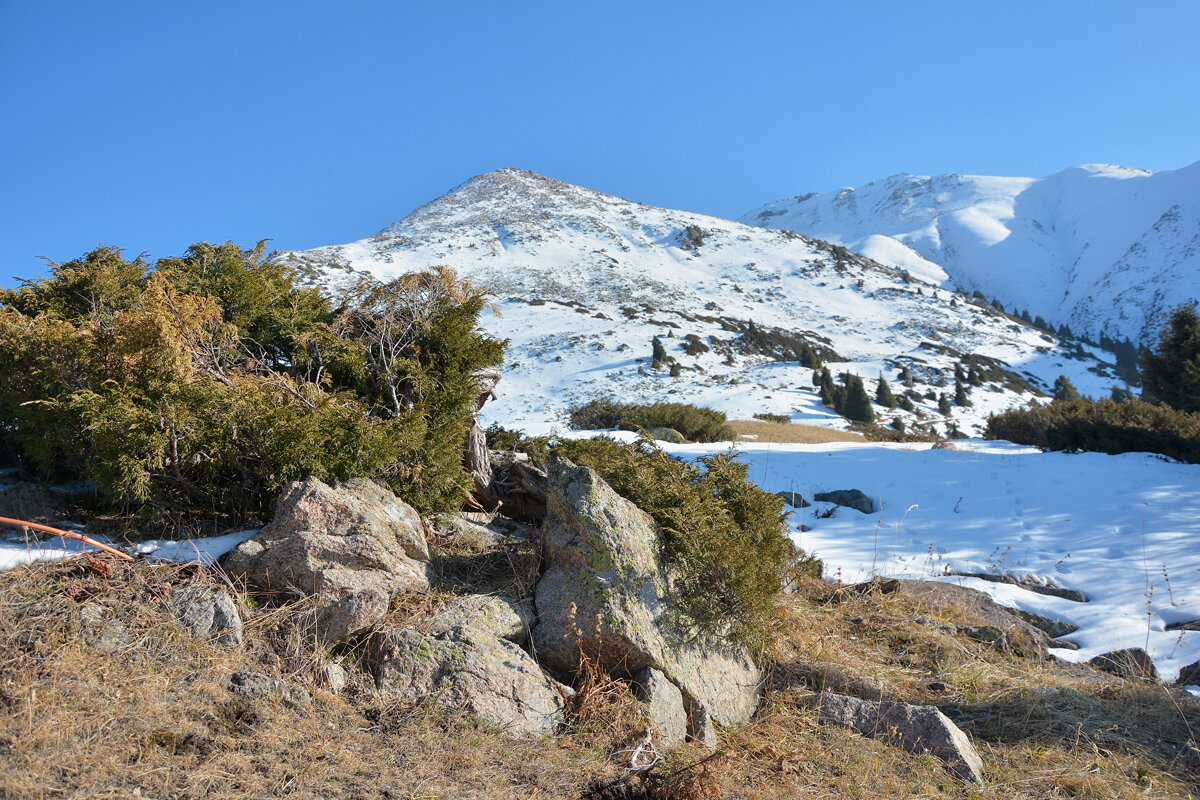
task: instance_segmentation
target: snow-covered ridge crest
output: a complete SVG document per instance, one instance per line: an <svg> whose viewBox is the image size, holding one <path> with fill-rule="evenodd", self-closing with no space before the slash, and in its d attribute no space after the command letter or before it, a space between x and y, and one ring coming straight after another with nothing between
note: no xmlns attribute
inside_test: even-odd
<svg viewBox="0 0 1200 800"><path fill-rule="evenodd" d="M811 193L770 203L741 217L744 222L774 229L788 229L825 239L945 286L980 292L1090 336L1151 342L1173 307L1200 298L1200 164L1159 173L1108 164L1082 164L1040 179L952 174L929 176L899 174L858 187L817 194Z"/></svg>
<svg viewBox="0 0 1200 800"><path fill-rule="evenodd" d="M885 424L897 418L945 433L950 422L937 411L937 395L953 392L954 368L973 355L993 375L972 393L973 406L956 409L952 420L965 432L977 431L987 413L1027 402L1063 372L1084 392L1106 394L1113 381L1097 363L1100 351L1061 347L1057 339L905 272L787 230L771 230L699 214L644 205L511 167L477 176L366 240L282 255L316 282L335 286L366 272L383 279L445 263L493 292L502 315L482 320L489 331L511 340L500 402L487 408L493 419L532 430L559 423L568 404L606 393L625 400L677 400L711 406L743 419L756 412L785 413L797 419L842 425L819 401L812 384L812 371L796 362L801 343L824 354L833 372L849 371L866 379L870 391L881 375L893 383L904 366L913 374L914 411L881 411ZM679 367L676 378L650 366L650 339L658 335Z"/></svg>

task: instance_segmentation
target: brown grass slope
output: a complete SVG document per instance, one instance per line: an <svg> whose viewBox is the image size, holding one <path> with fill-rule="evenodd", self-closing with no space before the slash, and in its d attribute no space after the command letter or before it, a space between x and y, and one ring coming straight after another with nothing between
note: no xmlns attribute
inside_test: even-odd
<svg viewBox="0 0 1200 800"><path fill-rule="evenodd" d="M1013 655L958 635L955 626L975 621L925 607L907 594L848 594L830 603L831 584L811 580L786 602L786 635L765 658L771 666L766 700L755 721L741 729L722 731L722 747L714 755L689 744L642 778L625 771L644 720L627 687L588 671L589 698L563 733L549 740L518 740L432 705L403 709L380 701L367 676L353 671L358 653L319 651L296 624L298 608L246 607L246 644L235 653L194 639L168 616L160 599L173 588L219 580L198 568L76 561L20 568L0 575L0 798L28 798L525 798L538 797L713 798L1185 798L1200 784L1200 763L1186 748L1200 723L1198 703L1160 686L1123 682L1090 670ZM803 701L821 688L937 704L966 730L981 753L988 781L981 787L956 782L938 760L818 723ZM313 693L313 705L305 710L232 695L222 683L235 670L253 670L303 686ZM338 697L321 688L321 666L335 656L352 670L351 685ZM125 628L102 647L79 613L87 605ZM397 618L418 614L428 601L413 599L395 610Z"/></svg>

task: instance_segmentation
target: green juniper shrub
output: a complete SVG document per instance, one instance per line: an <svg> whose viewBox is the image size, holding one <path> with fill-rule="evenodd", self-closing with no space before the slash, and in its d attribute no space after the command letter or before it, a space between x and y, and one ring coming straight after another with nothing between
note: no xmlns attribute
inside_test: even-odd
<svg viewBox="0 0 1200 800"><path fill-rule="evenodd" d="M594 399L583 405L570 408L568 412L570 428L581 430L617 429L635 431L661 427L674 429L689 440L700 442L729 441L737 438L735 433L726 423L725 414L714 410L681 403L631 404L620 403L608 397Z"/></svg>
<svg viewBox="0 0 1200 800"><path fill-rule="evenodd" d="M1025 409L1008 411L989 417L984 437L991 439L1002 439L1052 450L1104 452L1110 454L1129 452L1153 452L1190 463L1200 463L1200 413L1189 413L1131 398L1123 402L1078 398Z"/></svg>
<svg viewBox="0 0 1200 800"><path fill-rule="evenodd" d="M786 415L763 412L753 414L754 419L771 422L785 424L791 424L791 419Z"/></svg>
<svg viewBox="0 0 1200 800"><path fill-rule="evenodd" d="M404 276L386 284L359 284L336 317L323 297L299 286L296 274L262 253L262 244L252 250L203 243L151 270L141 259L126 262L118 249L101 247L78 260L51 267L51 274L8 292L0 318L0 431L22 466L47 478L90 478L114 504L161 498L191 506L245 513L260 512L286 483L311 475L326 480L365 476L384 480L420 509L441 510L460 506L471 483L460 463L475 392L471 371L500 362L505 344L480 334L475 324L485 294L445 268Z"/></svg>
<svg viewBox="0 0 1200 800"><path fill-rule="evenodd" d="M630 446L603 437L554 443L549 452L595 470L616 492L650 515L662 530L666 560L677 573L676 586L688 616L701 630L724 635L756 649L771 640L777 624L776 603L782 588L783 576L791 569L819 570L819 563L800 555L787 536L782 499L747 480L747 466L729 453L701 456L695 464L674 459L645 438Z"/></svg>

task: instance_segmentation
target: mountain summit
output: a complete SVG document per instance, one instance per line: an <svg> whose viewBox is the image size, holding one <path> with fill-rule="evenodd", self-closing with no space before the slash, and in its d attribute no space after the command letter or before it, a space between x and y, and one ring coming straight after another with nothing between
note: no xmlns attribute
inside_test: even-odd
<svg viewBox="0 0 1200 800"><path fill-rule="evenodd" d="M1178 170L1155 172L1110 165L1081 165L1038 179L949 174L934 176L896 175L858 187L776 201L745 214L742 221L774 229L788 229L843 245L856 252L945 286L981 292L1011 308L1023 309L1083 334L1152 342L1173 306L1200 298L1200 166L1199 162Z"/></svg>
<svg viewBox="0 0 1200 800"><path fill-rule="evenodd" d="M822 405L813 382L813 353L833 372L860 376L872 393L879 379L906 384L907 403L877 410L879 421L939 433L978 432L988 413L1030 402L1065 373L1082 392L1106 396L1114 382L1104 352L1056 337L939 285L943 277L913 274L787 230L771 230L698 214L643 205L511 167L476 176L366 240L282 255L315 282L332 286L369 274L384 279L443 263L491 291L502 316L483 320L491 333L511 340L500 400L485 409L493 418L534 431L562 424L566 407L605 394L629 401L681 401L710 406L739 418L765 412L839 427L846 423ZM947 411L942 395L955 396L955 371L976 377L970 400ZM666 356L653 360L652 341L656 336Z"/></svg>

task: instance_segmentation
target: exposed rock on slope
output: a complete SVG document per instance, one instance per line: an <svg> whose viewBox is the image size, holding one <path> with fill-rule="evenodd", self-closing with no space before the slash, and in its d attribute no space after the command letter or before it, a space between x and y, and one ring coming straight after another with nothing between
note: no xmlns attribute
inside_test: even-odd
<svg viewBox="0 0 1200 800"><path fill-rule="evenodd" d="M665 568L660 559L662 539L652 518L618 495L593 470L560 459L550 466L547 519L543 531L543 552L546 568L534 595L539 620L534 630L534 648L542 663L565 674L575 673L582 652L616 675L632 677L647 669L657 669L682 691L694 732L708 715L721 726L747 722L758 706L761 689L761 673L745 651L679 628L680 611L671 596Z"/></svg>
<svg viewBox="0 0 1200 800"><path fill-rule="evenodd" d="M430 557L419 515L389 491L366 480L352 480L335 489L314 478L292 484L279 499L274 521L229 554L225 566L230 574L245 577L250 587L258 591L296 596L314 595L319 603L315 623L319 637L326 642L342 641L367 630L385 617L391 597L400 592L423 591L429 588L428 562Z"/></svg>

